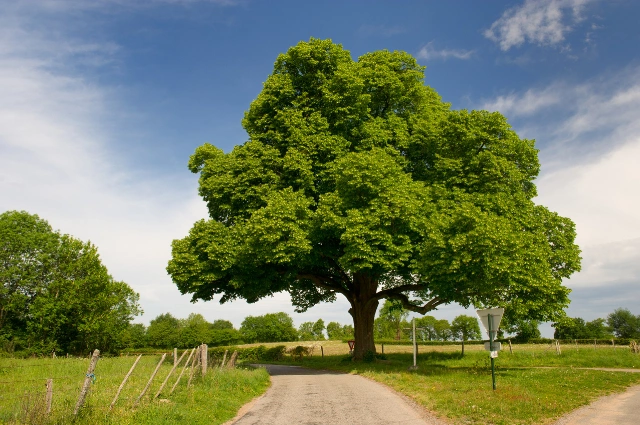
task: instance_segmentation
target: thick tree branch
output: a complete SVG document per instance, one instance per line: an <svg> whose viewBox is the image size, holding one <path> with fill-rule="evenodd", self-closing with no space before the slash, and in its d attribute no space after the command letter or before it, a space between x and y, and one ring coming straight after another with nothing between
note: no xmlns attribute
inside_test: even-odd
<svg viewBox="0 0 640 425"><path fill-rule="evenodd" d="M416 305L411 303L408 296L404 294L400 293L398 294L393 294L388 297L389 299L393 299L401 301L402 307L406 309L423 315L430 311L434 309L438 306L445 303L447 301L435 296L433 299L421 306Z"/></svg>
<svg viewBox="0 0 640 425"><path fill-rule="evenodd" d="M314 285L322 288L331 290L342 294L348 297L348 291L343 287L333 282L328 278L312 274L298 274L296 277L299 279L306 279L312 281Z"/></svg>
<svg viewBox="0 0 640 425"><path fill-rule="evenodd" d="M379 300L384 298L388 298L396 294L401 294L406 291L419 291L423 290L428 289L428 285L424 284L406 284L395 287L389 288L376 293L372 300Z"/></svg>

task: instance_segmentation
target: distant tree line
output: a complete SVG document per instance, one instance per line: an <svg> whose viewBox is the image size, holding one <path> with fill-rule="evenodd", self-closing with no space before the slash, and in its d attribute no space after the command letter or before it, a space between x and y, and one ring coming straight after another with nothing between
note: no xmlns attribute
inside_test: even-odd
<svg viewBox="0 0 640 425"><path fill-rule="evenodd" d="M581 318L574 318L568 317L552 325L555 329L554 334L554 338L559 339L606 339L614 337L631 339L640 338L640 315L633 315L628 309L618 308L608 315L606 319L600 318L587 322Z"/></svg>

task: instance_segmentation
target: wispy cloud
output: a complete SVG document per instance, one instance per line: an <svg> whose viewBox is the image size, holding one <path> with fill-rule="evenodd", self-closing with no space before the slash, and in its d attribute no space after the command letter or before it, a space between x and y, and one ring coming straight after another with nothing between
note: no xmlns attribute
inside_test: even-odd
<svg viewBox="0 0 640 425"><path fill-rule="evenodd" d="M585 5L594 0L527 0L521 5L510 8L484 32L485 37L499 44L502 50L506 51L513 47L519 46L526 42L541 45L555 46L560 45L565 39L565 35L573 29L572 25L583 20L583 12Z"/></svg>
<svg viewBox="0 0 640 425"><path fill-rule="evenodd" d="M40 215L61 231L96 244L105 264L116 279L127 281L141 295L143 306L150 314L159 314L155 307L160 299L173 299L188 312L189 300L180 296L163 269L170 256L170 243L173 238L186 234L191 224L206 212L195 192L195 179L189 175L159 175L131 169L114 146L117 137L113 130L128 108L119 103L118 91L111 87L102 86L92 79L89 72L77 73L77 65L88 60L93 64L111 62L118 49L112 44L93 40L81 41L57 32L50 32L28 16L4 14L0 19L0 147L0 211L23 210ZM163 311L170 310L170 305L163 305Z"/></svg>
<svg viewBox="0 0 640 425"><path fill-rule="evenodd" d="M640 123L637 118L640 114L640 68L629 68L576 84L565 81L556 81L545 87L534 88L501 96L481 103L482 108L500 111L513 120L518 133L537 138L543 171L537 181L538 193L537 202L564 216L570 217L576 224L578 243L583 251L583 269L566 283L573 289L572 298L577 306L570 308L570 314L591 319L608 313L618 307L632 307L630 300L637 299L640 270L640 198L637 193L640 182L640 169L637 165L640 154Z"/></svg>
<svg viewBox="0 0 640 425"><path fill-rule="evenodd" d="M416 55L416 57L420 59L431 60L446 60L452 58L454 59L465 60L471 59L475 54L475 50L451 49L441 49L439 50L434 47L434 41L428 43L420 49Z"/></svg>

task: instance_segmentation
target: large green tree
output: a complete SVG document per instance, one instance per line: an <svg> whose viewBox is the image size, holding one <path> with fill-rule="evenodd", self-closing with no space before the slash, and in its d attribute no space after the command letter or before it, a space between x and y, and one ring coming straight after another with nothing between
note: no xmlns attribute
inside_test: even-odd
<svg viewBox="0 0 640 425"><path fill-rule="evenodd" d="M96 247L89 242L84 242L53 230L45 220L25 212L9 211L0 215L0 333L6 339L19 340L25 348L41 352L53 350L76 353L82 353L98 348L104 351L117 348L133 317L141 312L138 303L138 295L125 283L114 280L100 260Z"/></svg>
<svg viewBox="0 0 640 425"><path fill-rule="evenodd" d="M227 153L209 144L198 147L189 162L190 171L201 174L199 192L208 205L210 219L197 221L186 238L172 242L172 257L167 270L182 293L190 293L194 299L210 300L221 293L221 303L241 298L253 303L280 291L287 291L299 312L340 295L349 302L355 330L355 358L374 350L373 323L380 299L398 300L407 310L424 314L441 305L456 302L464 306L507 306L519 315L552 320L568 303L568 291L561 282L579 268L580 261L573 222L533 202L539 165L533 141L519 138L501 114L482 111L451 110L435 91L424 84L424 68L407 52L375 51L353 60L349 52L328 40L310 39L279 55L261 93L251 104L242 121L250 139Z"/></svg>

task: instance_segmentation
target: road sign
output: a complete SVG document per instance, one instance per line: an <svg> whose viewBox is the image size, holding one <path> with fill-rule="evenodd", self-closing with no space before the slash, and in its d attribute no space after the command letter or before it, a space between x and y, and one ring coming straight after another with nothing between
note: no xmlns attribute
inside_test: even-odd
<svg viewBox="0 0 640 425"><path fill-rule="evenodd" d="M494 340L493 345L493 349L491 349L491 343L489 342L485 342L484 345L484 349L487 351L500 351L501 349L501 343L499 342L495 342Z"/></svg>
<svg viewBox="0 0 640 425"><path fill-rule="evenodd" d="M501 319L504 313L504 308L492 308L490 309L477 310L477 314L479 317L487 333L489 334L489 328L491 328L492 335L489 335L488 336L490 340L493 339L495 340ZM489 323L489 316L491 316L491 323Z"/></svg>
<svg viewBox="0 0 640 425"><path fill-rule="evenodd" d="M490 352L491 366L493 390L496 390L495 369L494 359L498 357L498 349L499 343L496 343L495 340L501 319L504 313L504 308L493 308L489 309L477 310L477 313L489 337L488 349ZM485 343L485 348L487 347L487 343Z"/></svg>

